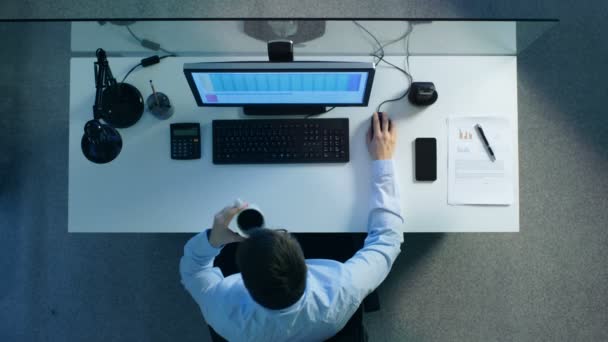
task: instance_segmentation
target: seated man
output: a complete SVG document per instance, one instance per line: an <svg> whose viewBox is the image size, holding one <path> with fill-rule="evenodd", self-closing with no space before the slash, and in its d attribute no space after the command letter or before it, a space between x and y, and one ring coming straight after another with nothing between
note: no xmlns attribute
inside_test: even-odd
<svg viewBox="0 0 608 342"><path fill-rule="evenodd" d="M247 205L226 208L215 216L213 227L195 236L187 242L180 265L182 283L200 307L206 321L219 335L230 341L322 341L335 335L347 324L366 296L379 286L386 277L400 251L400 246L403 241L401 209L392 156L396 140L396 126L389 124L387 115L382 115L382 120L374 113L371 127L367 134L367 144L372 160L372 193L367 236L363 248L345 262L321 259L306 260L298 243L289 233L279 230L257 229L246 239L228 229L228 225L234 216ZM224 278L220 270L212 264L224 244L241 241L236 253L236 261L241 272ZM364 340L363 335L351 340Z"/></svg>

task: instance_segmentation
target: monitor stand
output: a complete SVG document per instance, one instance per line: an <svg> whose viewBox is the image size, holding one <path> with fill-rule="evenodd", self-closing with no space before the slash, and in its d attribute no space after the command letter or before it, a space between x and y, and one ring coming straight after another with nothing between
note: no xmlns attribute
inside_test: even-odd
<svg viewBox="0 0 608 342"><path fill-rule="evenodd" d="M326 112L326 106L310 105L264 105L262 106L245 106L243 107L245 115L256 116L265 115L269 116L282 115L316 115L321 114Z"/></svg>

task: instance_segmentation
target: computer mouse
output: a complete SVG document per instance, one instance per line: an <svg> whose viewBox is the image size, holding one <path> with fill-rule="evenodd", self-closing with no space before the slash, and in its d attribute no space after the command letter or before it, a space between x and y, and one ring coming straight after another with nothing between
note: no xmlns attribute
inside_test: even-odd
<svg viewBox="0 0 608 342"><path fill-rule="evenodd" d="M377 112L380 126L381 131L383 128L383 117L384 113L382 112ZM371 138L373 139L374 134L373 123L373 117L372 115L371 122ZM392 126L392 121L389 117L388 121L389 127L389 132Z"/></svg>

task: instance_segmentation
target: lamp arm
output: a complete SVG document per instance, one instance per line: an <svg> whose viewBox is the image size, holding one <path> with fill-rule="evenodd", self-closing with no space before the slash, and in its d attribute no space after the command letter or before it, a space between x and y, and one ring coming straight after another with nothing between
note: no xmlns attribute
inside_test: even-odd
<svg viewBox="0 0 608 342"><path fill-rule="evenodd" d="M103 93L104 89L108 87L112 87L116 85L116 81L113 77L112 73L107 60L106 53L103 49L99 48L96 52L97 60L94 64L95 79L96 87L96 91L95 102L93 106L93 112L95 120L99 120L103 115Z"/></svg>

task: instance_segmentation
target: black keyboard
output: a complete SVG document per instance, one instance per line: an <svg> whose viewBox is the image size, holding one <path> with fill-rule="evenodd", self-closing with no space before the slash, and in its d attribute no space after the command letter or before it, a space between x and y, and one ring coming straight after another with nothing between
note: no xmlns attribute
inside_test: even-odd
<svg viewBox="0 0 608 342"><path fill-rule="evenodd" d="M259 119L237 120L213 120L212 126L213 134L213 164L253 164L276 163L345 163L349 161L349 126L348 119L332 119L277 119L265 120Z"/></svg>

